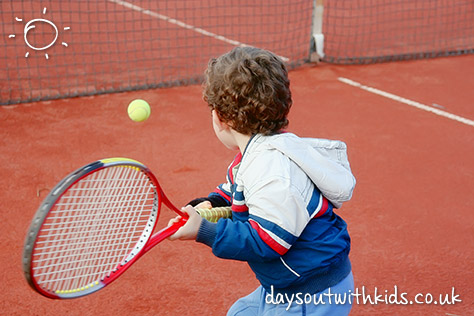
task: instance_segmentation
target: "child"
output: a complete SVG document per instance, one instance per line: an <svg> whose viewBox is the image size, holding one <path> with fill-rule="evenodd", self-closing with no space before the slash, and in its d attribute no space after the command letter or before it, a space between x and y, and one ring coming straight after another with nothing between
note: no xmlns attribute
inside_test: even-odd
<svg viewBox="0 0 474 316"><path fill-rule="evenodd" d="M248 262L261 284L253 293L237 301L229 311L229 315L348 315L352 304L336 304L334 293L350 296L354 286L349 257L350 241L345 222L332 210L351 198L355 182L348 163L345 143L320 139L305 139L282 131L288 124L287 116L292 103L286 67L277 56L267 51L250 47L238 47L216 59L211 60L205 73L204 98L212 112L212 122L216 136L227 148L240 151L228 168L227 182L218 186L216 190L207 197L194 200L183 210L190 215L188 222L169 239L195 240L211 247L214 254L218 257ZM233 218L211 223L201 218L191 205L202 207L232 206ZM320 294L325 303L319 300L314 294Z"/></svg>

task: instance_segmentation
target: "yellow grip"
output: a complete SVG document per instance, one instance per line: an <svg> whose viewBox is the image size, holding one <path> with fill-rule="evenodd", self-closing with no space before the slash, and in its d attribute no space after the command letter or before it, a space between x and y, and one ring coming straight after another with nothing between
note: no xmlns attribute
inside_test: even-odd
<svg viewBox="0 0 474 316"><path fill-rule="evenodd" d="M196 210L200 216L211 222L216 222L221 218L231 218L232 216L232 212L231 207L214 207L216 208L206 209L196 209Z"/></svg>

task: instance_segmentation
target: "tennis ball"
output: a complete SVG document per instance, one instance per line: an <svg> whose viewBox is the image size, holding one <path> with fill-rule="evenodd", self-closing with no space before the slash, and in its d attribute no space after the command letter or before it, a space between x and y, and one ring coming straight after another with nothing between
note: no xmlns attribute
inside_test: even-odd
<svg viewBox="0 0 474 316"><path fill-rule="evenodd" d="M149 104L145 101L140 99L136 99L131 102L128 107L128 114L131 120L135 121L136 122L141 122L147 120L151 113L151 110Z"/></svg>

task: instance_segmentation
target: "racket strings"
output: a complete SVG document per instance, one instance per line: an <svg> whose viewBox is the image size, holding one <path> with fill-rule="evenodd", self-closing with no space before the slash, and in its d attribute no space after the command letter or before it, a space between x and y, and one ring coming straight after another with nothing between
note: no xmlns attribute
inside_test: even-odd
<svg viewBox="0 0 474 316"><path fill-rule="evenodd" d="M54 207L45 221L41 230L33 256L33 270L38 280L38 284L52 291L75 289L87 286L104 278L126 258L144 236L143 232L145 228L156 214L150 215L157 203L155 190L146 175L137 168L123 167L113 167L100 170L79 181L67 191L63 195Z"/></svg>
<svg viewBox="0 0 474 316"><path fill-rule="evenodd" d="M80 198L78 207L82 210L80 214L85 214L85 220L90 222L99 229L94 233L81 227L69 217L67 222L73 222L76 232L73 236L80 239L84 245L83 247L73 247L75 246L67 243L68 249L74 249L69 255L70 259L68 263L62 270L58 267L55 267L57 280L66 281L63 285L66 288L76 288L81 285L80 281L87 273L86 269L90 266L84 263L89 262L92 267L96 259L91 250L94 245L95 240L94 236L99 236L103 232L97 224L103 224L97 222L97 218L104 218L104 220L108 220L107 216L114 213L104 213L103 211L110 201L106 197L112 188L107 186L107 182L101 181L92 181L88 184L87 182L80 183L87 189L91 184L93 189L92 191L85 190L85 202L89 197L91 200L90 205L84 203ZM72 278L68 277L68 271L75 271ZM95 194L91 199L90 193L94 192L100 192L100 194ZM88 260L79 260L82 254ZM71 192L72 197L78 193ZM82 208L86 205L90 210ZM82 248L89 249L86 251L82 251ZM111 180L110 185L116 181ZM92 180L97 180L94 176ZM65 263L69 260L65 258ZM98 176L98 173L93 175Z"/></svg>
<svg viewBox="0 0 474 316"><path fill-rule="evenodd" d="M107 248L103 249L99 248L99 252L91 252L90 250L85 254L88 260L81 260L76 258L74 261L78 268L76 270L76 278L73 284L66 283L66 287L70 287L75 288L79 286L79 282L77 278L84 275L90 275L94 274L90 271L97 261L97 253L103 252L108 253ZM111 185L105 191L103 188L100 200L104 201L103 206L100 205L99 201L95 200L93 202L97 212L91 212L88 214L96 214L96 216L103 216L102 212L98 211L102 208L106 208L110 206L109 196L115 194L119 195L115 186ZM97 238L89 238L85 244L85 248L92 249L97 248L96 241L103 237L103 233L107 230L105 229L99 230L98 229L98 233L92 234L92 236L97 236ZM111 218L114 219L115 212L113 210L105 215L105 220L111 222ZM112 255L102 257L102 263L106 262L110 258L114 258L116 254L112 253ZM81 250L78 246L75 250L81 252ZM67 269L66 271L71 271L71 269ZM88 283L87 279L84 283ZM67 278L65 278L71 280L73 279ZM86 264L91 263L93 264Z"/></svg>
<svg viewBox="0 0 474 316"><path fill-rule="evenodd" d="M50 280L66 280L70 279L64 275L66 271L70 271L73 267L72 262L78 267L81 267L82 263L77 258L81 251L81 249L59 239L54 237L63 235L66 240L69 238L83 242L84 236L84 229L76 225L72 226L75 220L75 216L70 216L77 211L80 216L83 220L88 222L92 220L91 216L95 213L92 207L88 207L93 211L89 212L82 212L84 209L84 202L91 197L90 193L94 191L85 190L83 195L76 195L72 189L67 195L79 198L75 208L66 209L62 216L64 217L62 224L61 219L57 220L51 218L52 224L50 227L57 230L58 234L48 234L48 238L52 237L54 242L50 245L54 246L53 254L56 250L57 245L58 249L65 250L65 256L61 257L57 255L52 256L48 256L48 253L41 254L48 259L45 264L41 267L44 272L39 274L49 277ZM104 187L98 182L90 182L94 185L88 188L95 190L101 189ZM91 199L91 202L96 202L99 197L97 194L96 197ZM68 232L62 228L71 226L70 232ZM61 205L55 207L57 211L62 209ZM67 288L71 285L67 283L62 285ZM81 182L77 185L85 185L85 182ZM56 272L50 275L50 269ZM57 266L63 266L62 270ZM39 263L39 260L34 263ZM68 258L65 260L62 258Z"/></svg>
<svg viewBox="0 0 474 316"><path fill-rule="evenodd" d="M119 260L125 256L124 249L128 251L130 247L129 243L134 231L133 222L134 218L132 217L133 213L129 212L121 222L117 215L119 210L125 206L124 190L129 192L131 188L130 181L126 175L123 187L116 187L115 184L122 180L120 175L112 181L112 185L103 191L102 199L106 199L106 207L112 207L111 212L107 212L106 217L105 226L97 235L97 239L91 239L86 245L89 249L93 249L99 245L102 240L105 246L103 250L104 253L108 253L111 255L99 257L98 252L94 253L89 252L88 257L94 262L100 266L108 267L100 272L107 272L113 269L117 264ZM94 274L92 270L94 265L87 266L83 260L81 270L84 275L90 275L90 279ZM125 247L120 247L115 242L119 236L124 236L125 240ZM113 208L110 196L117 196L116 204L118 208ZM78 287L80 278L74 279L73 288ZM129 172L134 169L121 168L116 170ZM122 222L128 229L124 229L124 226L118 227L117 224ZM136 192L139 193L138 186L135 186ZM101 204L94 204L99 208ZM88 283L89 279L84 282Z"/></svg>

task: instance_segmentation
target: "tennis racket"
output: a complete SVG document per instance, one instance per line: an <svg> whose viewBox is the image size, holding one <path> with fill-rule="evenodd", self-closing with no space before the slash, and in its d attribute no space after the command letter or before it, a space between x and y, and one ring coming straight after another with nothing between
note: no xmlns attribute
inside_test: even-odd
<svg viewBox="0 0 474 316"><path fill-rule="evenodd" d="M93 162L73 172L57 184L43 201L33 219L25 241L23 259L23 266L25 277L32 288L48 298L61 299L75 298L93 293L103 288L115 280L145 253L178 230L187 221L188 216L173 205L165 195L156 178L146 166L137 161L124 158L112 158ZM157 225L162 202L177 214L182 216L181 220L152 234ZM206 210L198 210L203 217L211 221L217 221L220 217L231 217L230 208L217 208Z"/></svg>

